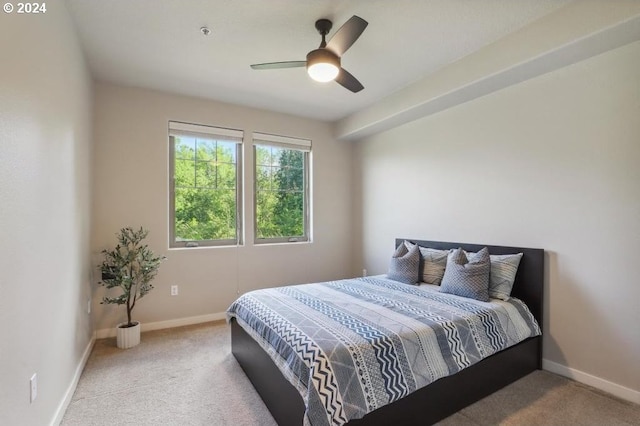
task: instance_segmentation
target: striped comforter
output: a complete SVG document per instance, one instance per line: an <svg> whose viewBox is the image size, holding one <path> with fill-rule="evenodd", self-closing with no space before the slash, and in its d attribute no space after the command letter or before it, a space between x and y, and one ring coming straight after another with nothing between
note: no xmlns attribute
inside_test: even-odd
<svg viewBox="0 0 640 426"><path fill-rule="evenodd" d="M251 291L235 301L227 311L227 318L235 317L239 323L268 353L285 376L299 391L306 404L305 426L340 425L399 399L420 388L471 365L490 355L540 333L539 326L526 306L520 300L482 302L438 292L438 286L410 286L379 276Z"/></svg>

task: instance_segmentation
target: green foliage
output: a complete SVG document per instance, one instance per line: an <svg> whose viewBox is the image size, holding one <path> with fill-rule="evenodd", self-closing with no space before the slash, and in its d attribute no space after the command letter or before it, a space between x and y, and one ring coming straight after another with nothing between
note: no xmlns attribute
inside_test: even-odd
<svg viewBox="0 0 640 426"><path fill-rule="evenodd" d="M228 239L236 239L236 212L237 208L235 144L211 141L198 141L191 144L183 142L179 137L176 145L175 164L175 232L177 241Z"/></svg>
<svg viewBox="0 0 640 426"><path fill-rule="evenodd" d="M301 151L287 150L282 150L280 157L280 167L276 173L276 180L278 184L277 202L274 216L281 235L286 236L299 236L304 235L304 155Z"/></svg>
<svg viewBox="0 0 640 426"><path fill-rule="evenodd" d="M257 180L256 191L257 238L292 237L304 235L304 152L265 146L256 146L256 176Z"/></svg>
<svg viewBox="0 0 640 426"><path fill-rule="evenodd" d="M236 239L237 225L236 160L236 147L234 143L181 137L176 139L175 152L175 232L177 241ZM256 232L258 238L293 237L304 235L305 154L300 151L257 145L256 150Z"/></svg>
<svg viewBox="0 0 640 426"><path fill-rule="evenodd" d="M128 326L133 326L131 316L137 300L145 296L153 287L151 282L158 272L159 266L166 256L157 256L142 242L149 232L142 228L135 230L129 226L121 229L117 235L118 243L114 249L102 251L104 258L100 266L102 277L100 284L108 289L119 288L122 293L115 297L104 297L102 303L122 305L126 305Z"/></svg>

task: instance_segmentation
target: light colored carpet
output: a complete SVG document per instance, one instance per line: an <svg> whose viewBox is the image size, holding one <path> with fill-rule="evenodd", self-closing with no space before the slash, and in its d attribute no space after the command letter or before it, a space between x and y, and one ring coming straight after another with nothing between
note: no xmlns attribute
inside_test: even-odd
<svg viewBox="0 0 640 426"><path fill-rule="evenodd" d="M143 333L141 345L126 351L115 348L115 339L103 339L97 341L62 422L62 426L83 425L193 425L276 426L275 422L230 352L230 329L224 322L218 322ZM623 426L640 425L640 406L623 401L586 386L544 371L538 371L440 422L439 426L542 425L547 426L564 425Z"/></svg>

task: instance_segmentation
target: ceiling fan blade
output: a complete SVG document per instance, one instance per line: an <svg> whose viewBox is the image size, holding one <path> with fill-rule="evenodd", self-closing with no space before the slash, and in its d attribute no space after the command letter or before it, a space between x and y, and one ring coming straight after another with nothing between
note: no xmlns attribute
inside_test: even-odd
<svg viewBox="0 0 640 426"><path fill-rule="evenodd" d="M358 16L354 15L337 31L327 44L326 47L331 50L339 56L340 56L350 48L360 36L367 26L368 22Z"/></svg>
<svg viewBox="0 0 640 426"><path fill-rule="evenodd" d="M335 80L338 83L347 89L355 93L361 91L364 87L355 77L343 68L341 68L339 73Z"/></svg>
<svg viewBox="0 0 640 426"><path fill-rule="evenodd" d="M270 63L254 64L250 67L255 70L259 70L278 69L290 68L305 67L306 65L306 61L286 61L282 62L274 62Z"/></svg>

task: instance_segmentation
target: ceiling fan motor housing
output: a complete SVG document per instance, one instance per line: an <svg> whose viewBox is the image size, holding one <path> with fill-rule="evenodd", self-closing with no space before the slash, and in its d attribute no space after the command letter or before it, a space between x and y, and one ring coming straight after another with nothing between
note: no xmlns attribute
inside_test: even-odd
<svg viewBox="0 0 640 426"><path fill-rule="evenodd" d="M340 58L336 54L329 50L325 48L319 48L312 51L308 53L306 57L307 63L307 67L319 63L328 63L340 68L341 64Z"/></svg>

